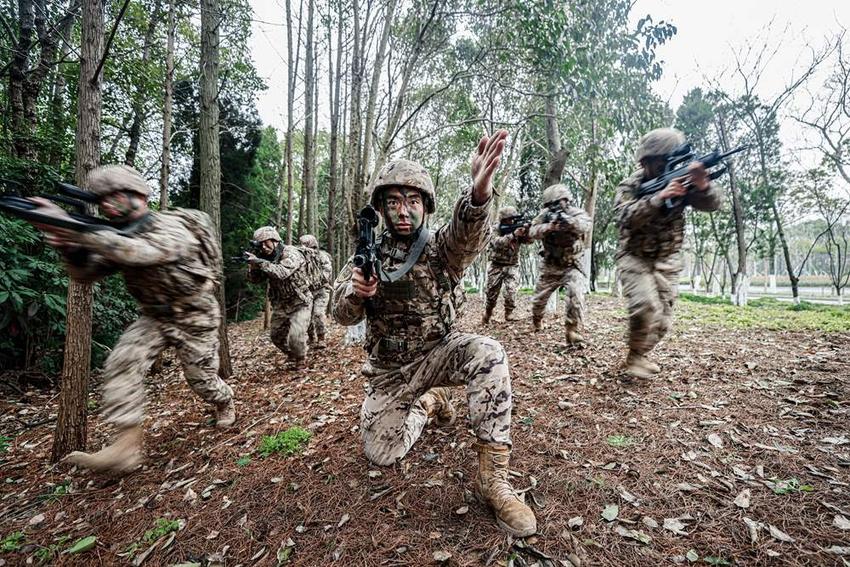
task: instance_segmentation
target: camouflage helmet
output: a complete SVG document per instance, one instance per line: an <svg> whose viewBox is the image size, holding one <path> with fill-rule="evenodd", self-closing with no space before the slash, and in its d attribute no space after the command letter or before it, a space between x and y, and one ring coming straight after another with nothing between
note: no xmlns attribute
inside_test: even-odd
<svg viewBox="0 0 850 567"><path fill-rule="evenodd" d="M382 189L393 186L399 186L417 189L422 193L427 213L435 213L435 193L433 183L430 176L423 166L411 160L399 159L387 163L379 172L372 186L370 202L376 208L381 207L378 198Z"/></svg>
<svg viewBox="0 0 850 567"><path fill-rule="evenodd" d="M151 194L150 186L139 172L133 168L125 165L107 165L92 170L88 176L88 190L96 196L101 197L120 191L134 192L146 198Z"/></svg>
<svg viewBox="0 0 850 567"><path fill-rule="evenodd" d="M509 218L519 216L516 208L511 206L507 206L501 208L498 213L498 217L501 222Z"/></svg>
<svg viewBox="0 0 850 567"><path fill-rule="evenodd" d="M255 230L253 236L253 240L257 242L263 242L267 240L274 240L280 243L282 239L276 229L272 226L265 226Z"/></svg>
<svg viewBox="0 0 850 567"><path fill-rule="evenodd" d="M311 234L305 234L300 237L299 241L301 246L313 249L318 249L319 245L317 240L315 236Z"/></svg>
<svg viewBox="0 0 850 567"><path fill-rule="evenodd" d="M545 207L562 199L566 199L571 202L572 199L571 194L567 186L563 184L555 184L546 188L543 193L542 198Z"/></svg>
<svg viewBox="0 0 850 567"><path fill-rule="evenodd" d="M686 138L682 132L673 128L659 128L651 131L646 134L640 139L638 147L636 151L635 159L637 163L645 158L655 156L662 156L669 153L686 142Z"/></svg>

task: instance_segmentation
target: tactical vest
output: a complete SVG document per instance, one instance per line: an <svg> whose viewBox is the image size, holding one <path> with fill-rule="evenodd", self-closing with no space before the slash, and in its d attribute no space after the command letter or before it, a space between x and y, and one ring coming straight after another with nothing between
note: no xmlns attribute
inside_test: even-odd
<svg viewBox="0 0 850 567"><path fill-rule="evenodd" d="M370 302L366 348L376 359L396 363L404 363L412 361L437 344L451 330L465 299L465 295L459 280L449 275L436 242L436 233L432 233L423 253L411 270L397 281L380 283L377 293ZM385 232L380 239L379 248L384 268L391 270L404 263L407 255L407 249L396 248L392 238Z"/></svg>
<svg viewBox="0 0 850 567"><path fill-rule="evenodd" d="M495 265L510 266L518 265L520 244L518 240L514 238L506 238L498 235L498 224L492 231L492 236L489 246L490 258L490 262Z"/></svg>

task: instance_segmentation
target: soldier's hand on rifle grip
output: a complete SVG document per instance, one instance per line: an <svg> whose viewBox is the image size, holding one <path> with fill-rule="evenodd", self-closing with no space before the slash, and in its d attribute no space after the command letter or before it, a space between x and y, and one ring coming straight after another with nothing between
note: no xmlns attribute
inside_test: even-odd
<svg viewBox="0 0 850 567"><path fill-rule="evenodd" d="M684 178L678 178L671 181L658 195L658 199L662 201L679 197L681 197L687 194L687 189L683 183Z"/></svg>
<svg viewBox="0 0 850 567"><path fill-rule="evenodd" d="M688 168L688 176L689 184L694 186L699 191L705 191L709 188L710 184L709 176L703 163L696 161L690 164Z"/></svg>
<svg viewBox="0 0 850 567"><path fill-rule="evenodd" d="M526 236L528 232L528 229L524 226L519 228L518 228L514 231L514 235L517 237L521 238Z"/></svg>
<svg viewBox="0 0 850 567"><path fill-rule="evenodd" d="M367 282L364 277L361 269L355 267L352 271L352 275L351 279L352 285L355 295L361 298L366 299L373 297L377 293L378 279L374 274L371 279Z"/></svg>
<svg viewBox="0 0 850 567"><path fill-rule="evenodd" d="M254 265L264 261L264 260L249 252L244 252L243 256L246 262L250 265Z"/></svg>

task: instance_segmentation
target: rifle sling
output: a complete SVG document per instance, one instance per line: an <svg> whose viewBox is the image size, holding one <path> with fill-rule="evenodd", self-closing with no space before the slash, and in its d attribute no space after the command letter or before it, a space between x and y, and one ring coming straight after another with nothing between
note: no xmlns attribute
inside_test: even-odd
<svg viewBox="0 0 850 567"><path fill-rule="evenodd" d="M416 240L410 249L405 262L399 267L392 271L385 271L380 261L376 262L377 271L380 279L383 282L391 283L398 280L411 270L417 262L425 248L430 237L430 233L426 226L422 226Z"/></svg>

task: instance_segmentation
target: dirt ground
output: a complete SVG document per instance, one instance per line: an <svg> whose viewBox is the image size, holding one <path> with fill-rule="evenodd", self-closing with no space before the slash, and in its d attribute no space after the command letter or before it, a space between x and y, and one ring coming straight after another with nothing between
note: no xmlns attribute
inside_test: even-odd
<svg viewBox="0 0 850 567"><path fill-rule="evenodd" d="M537 513L539 535L517 541L500 533L489 512L472 497L476 460L464 419L447 429L429 428L400 466L379 469L368 464L359 446L358 411L364 388L358 371L365 354L359 346L342 346L343 329L334 326L329 348L311 353L307 370L292 372L255 321L230 327L239 421L227 431L212 429L210 412L189 390L172 360L150 381L144 469L119 480L47 464L57 403L55 389L5 386L0 404L0 432L12 440L0 460L0 536L12 551L0 552L0 564L51 561L55 564L234 565L431 565L443 559L445 565L835 565L850 564L850 335L845 333L783 332L727 328L698 320L680 320L656 354L664 372L651 382L625 382L618 368L624 355L625 313L616 298L592 296L585 348L566 348L559 319L549 315L543 333L531 333L527 297L521 301L523 320L505 325L499 311L492 324L481 326L481 301L472 297L459 327L500 339L510 355L514 392L514 483ZM314 433L301 455L262 457L256 452L262 438L296 424ZM89 448L99 448L110 434L94 410L90 420ZM179 520L180 529L156 539L145 536L160 519ZM77 555L61 552L88 535L97 537L93 548ZM24 532L13 546L7 542L15 531ZM455 403L463 410L461 389Z"/></svg>

